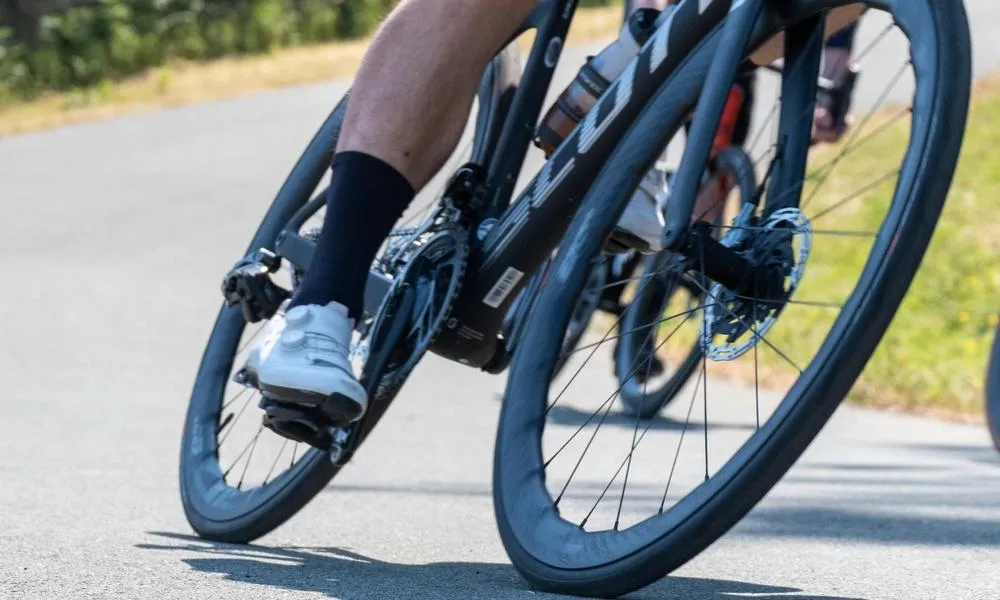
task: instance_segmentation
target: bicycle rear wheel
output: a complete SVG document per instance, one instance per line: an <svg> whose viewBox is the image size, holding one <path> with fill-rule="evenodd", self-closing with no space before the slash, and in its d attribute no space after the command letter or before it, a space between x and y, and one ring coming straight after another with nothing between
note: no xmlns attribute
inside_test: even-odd
<svg viewBox="0 0 1000 600"><path fill-rule="evenodd" d="M265 324L248 325L239 308L222 306L202 358L191 395L182 439L180 462L180 494L185 514L192 528L204 538L243 544L274 530L306 505L340 471L326 452L280 437L262 426L258 391L252 386L233 381L234 375L244 364L251 345ZM315 234L322 223L325 191L315 192L328 169L347 107L346 96L328 117L291 172L263 220L248 249L274 248L278 235L291 226L290 222L302 208L305 219L293 228L305 238ZM439 177L469 159L488 166L521 73L515 45L495 57L480 84L478 109L468 141L443 167ZM399 225L404 228L420 221L436 206L440 194L430 194L417 201ZM375 402L364 422L357 424L363 435L376 423L394 391ZM293 289L298 274L285 260L275 278L285 289ZM428 186L430 191L443 184L439 179Z"/></svg>
<svg viewBox="0 0 1000 600"><path fill-rule="evenodd" d="M795 213L758 214L757 226L729 226L750 232L758 250L792 260L782 282L789 297L758 312L768 297L706 287L707 302L698 308L706 353L691 391L672 407L667 422L617 418L609 414L618 392L618 381L604 381L581 366L567 365L560 380L552 382L563 332L592 260L600 251L637 183L637 167L652 164L696 101L719 39L717 32L694 49L682 49L687 58L667 80L622 141L584 201L566 237L553 270L561 276L541 292L512 366L500 419L494 465L494 503L501 538L514 565L526 579L545 590L590 596L615 596L642 587L684 564L731 528L779 481L823 427L861 372L896 311L923 256L946 197L961 145L970 88L970 44L964 6L952 0L888 0L864 4L883 13L865 23L887 22L886 31L902 33L908 55L900 70L913 74L912 106L879 112L879 100L846 141L811 163L819 169L783 181L796 194ZM787 3L781 20L762 19L753 37L753 48L782 30L850 2L846 0L799 0ZM832 168L840 167L851 150L868 144L881 132L874 157L896 149L903 155L884 178L872 160L862 159L846 179L832 178L846 189L824 187ZM788 139L808 139L813 112L781 111L775 145L762 164ZM785 92L817 75L785 67ZM843 286L830 270L854 268L860 272ZM665 328L685 317L681 313L663 317ZM883 85L903 77L892 75L876 83ZM730 379L709 386L709 376ZM754 386L738 388L733 378ZM898 122L912 114L908 128ZM858 225L875 221L873 230Z"/></svg>

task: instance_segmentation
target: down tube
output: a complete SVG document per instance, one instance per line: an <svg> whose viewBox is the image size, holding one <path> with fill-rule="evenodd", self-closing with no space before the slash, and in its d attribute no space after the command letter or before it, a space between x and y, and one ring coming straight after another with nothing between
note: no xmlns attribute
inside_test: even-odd
<svg viewBox="0 0 1000 600"><path fill-rule="evenodd" d="M466 282L447 326L431 350L437 354L471 366L482 367L488 364L496 352L497 336L504 314L523 286L557 247L587 191L621 138L659 87L698 43L724 19L730 8L731 0L684 0L673 12L663 15L657 31L623 73L601 98L588 115L554 154L481 243L473 249ZM634 174L635 184L652 165L637 165Z"/></svg>

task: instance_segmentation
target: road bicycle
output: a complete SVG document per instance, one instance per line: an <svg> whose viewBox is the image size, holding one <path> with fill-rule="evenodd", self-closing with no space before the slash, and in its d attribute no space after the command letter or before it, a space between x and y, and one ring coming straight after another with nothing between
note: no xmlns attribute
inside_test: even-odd
<svg viewBox="0 0 1000 600"><path fill-rule="evenodd" d="M324 194L317 194L336 143L348 98L337 106L310 143L271 205L243 258L224 280L225 296L195 380L182 440L180 484L185 513L194 530L209 539L244 543L273 530L305 505L354 456L427 351L471 368L508 375L494 448L493 497L499 534L514 568L539 589L591 596L613 596L637 589L676 569L716 540L752 509L802 454L844 398L884 333L918 268L946 197L961 145L971 84L969 35L964 6L956 0L882 0L862 3L887 17L886 31L903 33L907 55L891 83L912 75L912 103L897 112L873 109L835 152L810 159L810 133L827 12L854 3L843 0L687 0L660 16L652 38L522 192L514 191L539 115L576 6L575 0L544 0L523 27L536 35L522 72L511 44L490 64L479 91L470 160L449 174L444 192L424 220L391 236L371 270L351 355L371 401L364 419L345 429L332 429L306 409L274 415L239 358L256 331L246 326L273 315L309 263ZM701 356L689 403L675 402L669 423L611 415L621 378L588 369L588 359L620 330L619 323L566 351L566 331L597 262L610 258L609 237L639 181L690 117L690 129L666 207L663 243L673 256L651 272L697 288L699 300L643 326L647 334L692 325ZM693 206L723 106L740 63L780 33L784 50L779 102L772 111L775 137L757 166L761 177L738 215L722 223L692 220ZM847 178L857 189L830 175L860 146L902 154L887 174L872 173L870 160ZM549 263L522 319L507 319L511 306L542 266ZM834 287L825 273L858 269L857 281ZM235 430L248 433L245 446L229 444ZM623 368L634 374L650 366L643 360ZM754 386L738 388L727 382L734 376ZM639 294L652 275L633 282ZM612 392L585 399L605 384ZM269 418L284 438L263 427Z"/></svg>

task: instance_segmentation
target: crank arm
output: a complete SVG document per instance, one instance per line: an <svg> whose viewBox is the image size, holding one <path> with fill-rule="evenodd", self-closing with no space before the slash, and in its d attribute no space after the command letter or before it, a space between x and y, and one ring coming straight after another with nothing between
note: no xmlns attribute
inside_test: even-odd
<svg viewBox="0 0 1000 600"><path fill-rule="evenodd" d="M339 448L339 453L333 459L334 464L341 467L348 463L361 443L388 408L394 398L391 394L388 400L380 400L377 394L382 375L394 347L406 330L409 320L401 317L407 315L412 311L415 300L411 286L404 286L401 293L396 299L395 306L386 308L394 313L395 317L390 319L384 330L375 329L372 333L372 353L369 359L371 365L362 376L362 381L369 399L369 407L362 419L351 426L347 440Z"/></svg>

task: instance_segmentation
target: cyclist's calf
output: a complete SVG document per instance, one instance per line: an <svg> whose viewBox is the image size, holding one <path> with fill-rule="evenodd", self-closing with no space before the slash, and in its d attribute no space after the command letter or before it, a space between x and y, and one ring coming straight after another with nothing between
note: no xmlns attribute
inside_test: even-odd
<svg viewBox="0 0 1000 600"><path fill-rule="evenodd" d="M377 33L355 81L337 151L357 151L379 158L401 172L417 190L437 171L454 149L465 126L477 85L487 64L536 6L538 0L403 0L393 11Z"/></svg>

